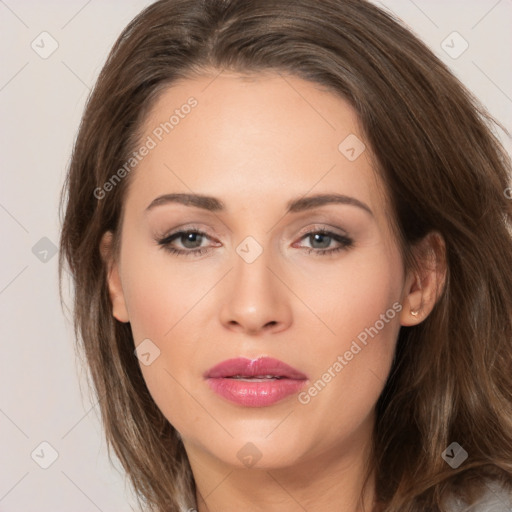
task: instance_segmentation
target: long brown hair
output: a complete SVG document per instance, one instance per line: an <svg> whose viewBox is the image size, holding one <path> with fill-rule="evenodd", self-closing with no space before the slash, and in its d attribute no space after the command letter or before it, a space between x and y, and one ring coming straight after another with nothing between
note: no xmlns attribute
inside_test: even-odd
<svg viewBox="0 0 512 512"><path fill-rule="evenodd" d="M392 371L378 403L373 446L377 496L387 512L442 511L445 498L455 491L472 501L490 477L509 485L512 481L512 263L510 179L511 161L493 130L498 124L431 51L389 14L363 0L161 0L149 6L128 25L115 44L88 101L78 134L60 204L64 211L59 267L60 279L66 262L74 281L74 327L98 396L107 439L125 468L142 503L155 512L174 511L195 506L195 484L180 436L158 409L146 387L136 358L130 326L113 319L106 278L107 272L99 250L101 236L112 229L118 243L124 195L132 176L125 176L102 200L96 193L128 159L138 144L143 120L161 92L178 79L192 77L197 73L227 70L243 73L273 72L288 73L323 86L349 102L356 109L367 141L376 157L375 168L384 182L406 266L414 265L412 248L431 231L440 232L446 243L447 276L444 291L430 316L421 325L401 328ZM440 456L452 442L458 442L470 457L454 470Z"/></svg>

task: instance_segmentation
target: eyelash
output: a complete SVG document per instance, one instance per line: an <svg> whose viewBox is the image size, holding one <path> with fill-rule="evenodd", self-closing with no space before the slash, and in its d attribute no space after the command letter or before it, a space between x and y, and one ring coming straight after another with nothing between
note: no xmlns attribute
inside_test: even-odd
<svg viewBox="0 0 512 512"><path fill-rule="evenodd" d="M198 257L208 252L210 247L199 248L187 250L177 249L169 244L184 235L193 233L202 237L210 238L206 233L197 229L190 229L176 232L156 240L160 247L172 254L180 256L194 256ZM353 246L353 240L346 236L335 233L322 229L316 229L303 234L301 240L309 236L317 234L331 238L342 245L333 249L321 250L309 247L303 248L307 254L314 253L318 256L332 255L349 248Z"/></svg>

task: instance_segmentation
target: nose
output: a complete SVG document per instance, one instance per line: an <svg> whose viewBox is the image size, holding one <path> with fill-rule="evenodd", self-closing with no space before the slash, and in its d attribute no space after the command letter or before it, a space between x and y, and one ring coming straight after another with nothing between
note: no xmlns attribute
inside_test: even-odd
<svg viewBox="0 0 512 512"><path fill-rule="evenodd" d="M284 280L276 266L271 260L270 252L265 251L255 260L250 264L236 254L233 270L230 272L221 298L222 302L220 314L222 324L229 330L253 335L265 332L279 332L288 328L292 321L290 298L291 292L283 282Z"/></svg>

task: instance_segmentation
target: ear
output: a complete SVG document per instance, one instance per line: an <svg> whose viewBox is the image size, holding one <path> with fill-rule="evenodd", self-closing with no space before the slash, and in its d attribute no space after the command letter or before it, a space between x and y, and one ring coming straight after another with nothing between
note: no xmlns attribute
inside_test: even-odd
<svg viewBox="0 0 512 512"><path fill-rule="evenodd" d="M403 307L400 318L402 326L413 326L422 322L431 312L443 291L446 278L446 248L444 240L438 232L431 232L422 239L413 249L417 264L416 268L409 271L405 281L403 300Z"/></svg>
<svg viewBox="0 0 512 512"><path fill-rule="evenodd" d="M119 272L119 264L114 257L113 242L113 233L110 231L106 231L102 237L100 244L100 250L101 256L105 264L107 271L107 280L112 308L112 314L119 322L129 322L129 318Z"/></svg>

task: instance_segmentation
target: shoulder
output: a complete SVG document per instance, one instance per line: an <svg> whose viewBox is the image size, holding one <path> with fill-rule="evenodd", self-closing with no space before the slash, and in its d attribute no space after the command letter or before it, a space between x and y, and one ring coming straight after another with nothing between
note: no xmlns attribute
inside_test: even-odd
<svg viewBox="0 0 512 512"><path fill-rule="evenodd" d="M512 492L506 489L497 482L491 481L486 484L486 492L481 498L474 503L470 505L459 498L454 498L448 501L446 510L450 512L512 512Z"/></svg>

